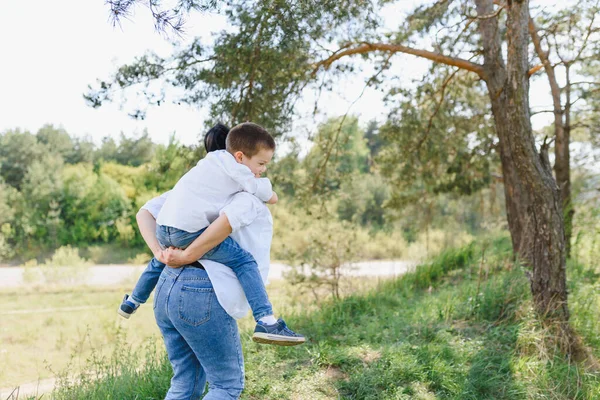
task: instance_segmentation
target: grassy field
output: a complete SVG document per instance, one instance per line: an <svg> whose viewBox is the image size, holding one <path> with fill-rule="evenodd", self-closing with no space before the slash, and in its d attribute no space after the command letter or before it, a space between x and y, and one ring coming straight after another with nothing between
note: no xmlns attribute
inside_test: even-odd
<svg viewBox="0 0 600 400"><path fill-rule="evenodd" d="M573 363L555 351L546 331L537 321L532 312L528 286L522 269L510 261L509 240L503 239L484 245L473 245L445 252L434 261L399 279L385 282L367 282L339 301L328 300L318 305L310 296L294 293L284 311L291 324L311 339L305 346L281 348L258 345L250 341L251 321L245 320L242 325L246 367L246 389L242 398L247 399L584 399L600 399L600 377L595 370ZM53 395L58 399L162 399L169 385L170 367L162 352L146 352L144 365L136 365L145 350L116 345L119 350L106 358L92 357L86 367L86 373L78 379L63 382ZM569 264L570 303L573 326L596 357L600 356L598 301L600 277L595 269L575 264Z"/></svg>
<svg viewBox="0 0 600 400"><path fill-rule="evenodd" d="M22 384L59 375L70 374L88 371L90 361L102 362L117 353L123 358L123 350L144 358L163 353L162 340L154 319L151 300L127 321L115 313L124 293L131 291L132 282L114 288L90 287L66 287L56 286L0 291L0 388L9 388ZM281 280L270 285L268 290L281 315L296 314L301 310L316 309L313 294L305 294ZM343 288L345 293L365 291L375 286L378 281L371 279L345 280ZM241 321L243 329L253 328L251 316ZM138 360L132 362L133 366L138 367Z"/></svg>
<svg viewBox="0 0 600 400"><path fill-rule="evenodd" d="M81 287L68 289L56 288L37 291L0 291L0 387L8 387L49 377L67 367L71 370L76 370L85 364L93 349L101 349L109 347L116 341L119 334L127 337L127 344L136 345L158 338L159 333L153 319L152 307L144 307L130 320L126 321L116 315L116 309L127 288L102 289Z"/></svg>

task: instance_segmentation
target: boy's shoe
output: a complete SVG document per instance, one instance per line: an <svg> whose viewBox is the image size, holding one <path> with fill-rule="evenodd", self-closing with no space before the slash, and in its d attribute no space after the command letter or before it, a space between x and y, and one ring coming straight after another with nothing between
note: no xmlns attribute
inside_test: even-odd
<svg viewBox="0 0 600 400"><path fill-rule="evenodd" d="M129 319L132 314L136 311L139 306L139 304L137 304L129 300L129 295L125 293L122 303L117 311L119 315L123 317L124 318Z"/></svg>
<svg viewBox="0 0 600 400"><path fill-rule="evenodd" d="M279 345L282 346L293 346L301 344L305 342L305 337L290 330L286 325L284 321L280 318L275 324L269 325L259 321L256 326L252 339L254 341L259 343Z"/></svg>

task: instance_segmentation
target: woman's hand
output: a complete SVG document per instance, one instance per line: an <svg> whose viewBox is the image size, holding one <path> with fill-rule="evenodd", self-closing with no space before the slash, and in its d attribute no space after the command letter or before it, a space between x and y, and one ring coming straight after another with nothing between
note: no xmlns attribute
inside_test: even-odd
<svg viewBox="0 0 600 400"><path fill-rule="evenodd" d="M193 263L196 259L191 258L184 250L173 247L170 247L161 251L158 259L169 267L176 268Z"/></svg>

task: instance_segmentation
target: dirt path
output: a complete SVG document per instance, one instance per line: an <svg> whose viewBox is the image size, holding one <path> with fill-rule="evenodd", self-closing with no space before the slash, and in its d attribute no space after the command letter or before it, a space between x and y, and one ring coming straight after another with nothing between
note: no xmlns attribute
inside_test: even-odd
<svg viewBox="0 0 600 400"><path fill-rule="evenodd" d="M0 399L5 400L13 400L24 399L30 396L35 396L35 398L40 398L45 393L52 391L55 385L55 378L50 378L23 384L15 388L0 388Z"/></svg>
<svg viewBox="0 0 600 400"><path fill-rule="evenodd" d="M34 314L53 313L58 311L62 312L75 311L89 310L94 309L103 309L106 307L100 306L74 306L72 307L45 308L31 309L18 310L4 311L0 311L0 316L6 315L29 314Z"/></svg>
<svg viewBox="0 0 600 400"><path fill-rule="evenodd" d="M133 284L143 270L145 266L123 265L98 265L89 267L87 275L77 282L73 282L73 285L110 286L124 284L130 282ZM368 261L356 263L343 267L345 274L355 276L381 276L379 277L401 275L414 267L415 263L410 261L397 260L399 261ZM0 268L0 289L5 288L17 288L26 285L25 276L25 268L19 267L7 267L5 268ZM285 272L290 270L290 266L279 263L272 263L269 276L271 280L282 279Z"/></svg>

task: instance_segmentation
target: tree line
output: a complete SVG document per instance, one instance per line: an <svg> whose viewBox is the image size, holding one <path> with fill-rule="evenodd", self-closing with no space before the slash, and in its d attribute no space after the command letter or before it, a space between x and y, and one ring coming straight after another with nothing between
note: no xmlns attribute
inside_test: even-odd
<svg viewBox="0 0 600 400"><path fill-rule="evenodd" d="M143 202L156 194L169 188L174 179L187 170L198 157L202 149L183 146L172 140L168 146L157 145L151 141L146 131L138 137L126 137L122 133L119 142L107 136L98 146L90 139L70 136L64 129L46 125L34 134L16 129L6 131L0 134L0 241L0 259L7 260L17 257L34 258L63 245L85 246L95 243L106 243L116 241L126 246L142 245L142 241L133 226L135 212ZM159 180L159 175L164 177L165 181Z"/></svg>
<svg viewBox="0 0 600 400"><path fill-rule="evenodd" d="M479 162L472 157L480 151L476 147L470 156L463 149L461 159L439 154L439 149L430 149L427 156L436 163L418 163L418 157L404 156L414 139L411 133L420 117L416 115L415 120L406 119L401 126L391 122L380 123L372 121L362 127L357 116L344 116L330 119L319 125L312 137L310 150L302 149L296 141L290 141L287 152L278 151L267 172L283 202L278 207L299 215L294 217L286 214L286 218L304 219L300 215L311 215L310 219L338 221L373 233L398 232L408 244L416 240L420 233L432 228L459 229L475 235L485 222L502 217L501 185L489 177L499 165L493 156L485 157L489 152L481 152ZM154 144L146 132L136 137L104 138L98 145L89 139L72 136L62 128L46 125L33 134L27 131L9 130L0 134L0 259L5 261L41 258L60 246L69 245L80 248L100 244L110 244L143 250L145 246L135 224L135 213L149 199L172 188L179 178L205 154L202 145L185 146L171 138L167 145ZM407 133L398 136L397 128Z"/></svg>

